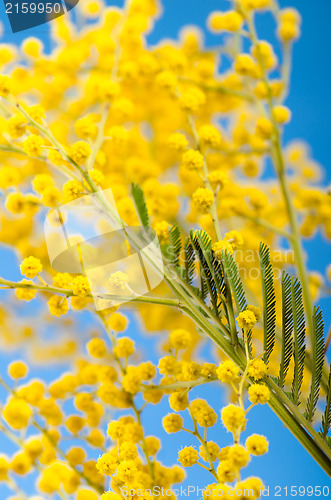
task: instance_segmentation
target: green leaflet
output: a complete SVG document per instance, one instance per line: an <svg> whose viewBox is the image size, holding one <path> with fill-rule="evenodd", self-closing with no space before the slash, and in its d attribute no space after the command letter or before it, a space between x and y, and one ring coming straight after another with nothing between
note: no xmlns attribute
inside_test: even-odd
<svg viewBox="0 0 331 500"><path fill-rule="evenodd" d="M268 363L269 358L274 347L275 341L276 317L276 310L275 306L276 304L273 277L273 271L270 259L270 250L264 243L260 243L259 253L260 257L261 278L262 286L263 308L264 343L264 361Z"/></svg>
<svg viewBox="0 0 331 500"><path fill-rule="evenodd" d="M216 258L212 249L212 240L204 230L191 231L182 249L181 231L175 224L169 232L169 245L164 250L180 276L212 311L215 319L224 315L228 321L227 331L233 345L244 347L242 341L237 338L236 326L233 313L232 298L233 296L238 313L243 311L248 307L243 286L236 263L232 254L223 251L221 262ZM282 322L281 357L278 377L270 377L283 393L297 408L300 404L300 397L304 371L306 346L305 341L305 319L301 285L299 281L284 272L282 278ZM269 248L262 242L259 249L262 285L265 363L267 364L275 344L276 312L276 301L273 272ZM311 422L315 412L319 394L324 358L324 336L322 314L319 309L315 307L313 318L315 344L312 347L312 378L310 394L308 398L306 412L300 416ZM319 434L328 445L331 440L328 434L331 423L331 375L330 373L326 405ZM290 392L286 384L286 379L293 356L293 378ZM197 260L199 264L200 288L193 286ZM252 342L252 331L247 333L249 350Z"/></svg>
<svg viewBox="0 0 331 500"><path fill-rule="evenodd" d="M308 421L312 421L316 408L319 396L324 360L324 325L322 311L318 308L314 306L313 315L313 329L314 331L312 337L314 339L312 347L313 360L313 364L311 388L306 407L305 416Z"/></svg>
<svg viewBox="0 0 331 500"><path fill-rule="evenodd" d="M247 303L241 279L239 273L237 265L232 254L228 252L222 251L223 257L222 259L226 273L227 278L231 286L232 291L238 313L243 311L247 308Z"/></svg>
<svg viewBox="0 0 331 500"><path fill-rule="evenodd" d="M303 305L301 284L300 284L299 280L292 277L291 280L291 305L293 317L293 328L294 340L293 344L294 364L294 373L292 385L292 396L294 404L299 405L300 403L299 399L303 377L305 356L305 328L304 309Z"/></svg>
<svg viewBox="0 0 331 500"><path fill-rule="evenodd" d="M328 390L326 396L326 404L324 413L322 417L322 436L325 440L326 438L329 430L331 426L331 362L330 364L329 371L328 386Z"/></svg>
<svg viewBox="0 0 331 500"><path fill-rule="evenodd" d="M199 231L190 231L190 240L196 255L199 261L200 269L200 277L202 298L205 299L208 293L215 313L219 317L219 312L220 300L218 294L218 289L215 280L215 273L212 265L210 261L211 250L212 244L211 239L208 234L201 230Z"/></svg>
<svg viewBox="0 0 331 500"><path fill-rule="evenodd" d="M175 223L171 228L169 232L169 240L168 257L171 262L172 265L176 266L176 267L180 265L180 255L182 247L182 244L181 233L179 228Z"/></svg>
<svg viewBox="0 0 331 500"><path fill-rule="evenodd" d="M185 242L184 249L184 264L185 270L183 274L183 277L188 284L192 285L195 269L195 255L193 247L191 242L189 238L187 238Z"/></svg>
<svg viewBox="0 0 331 500"><path fill-rule="evenodd" d="M282 388L284 385L293 351L292 337L293 325L292 297L291 292L291 278L288 274L284 272L282 278L282 334L281 357L281 361L278 381L278 385Z"/></svg>
<svg viewBox="0 0 331 500"><path fill-rule="evenodd" d="M142 226L149 226L149 218L145 197L142 188L137 184L132 183L131 190L132 195L137 213L140 222Z"/></svg>

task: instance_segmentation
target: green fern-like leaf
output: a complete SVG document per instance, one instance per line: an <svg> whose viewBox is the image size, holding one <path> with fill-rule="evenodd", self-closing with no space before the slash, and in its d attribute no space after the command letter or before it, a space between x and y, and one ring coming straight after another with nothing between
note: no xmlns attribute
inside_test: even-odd
<svg viewBox="0 0 331 500"><path fill-rule="evenodd" d="M187 283L191 285L193 281L195 269L195 254L193 246L189 238L187 238L184 245L184 267L185 269L184 274L184 278Z"/></svg>
<svg viewBox="0 0 331 500"><path fill-rule="evenodd" d="M215 273L210 261L211 249L212 244L211 239L207 233L201 230L199 231L191 231L190 236L191 241L200 265L200 274L201 290L204 300L207 296L206 289L207 288L214 310L217 315L219 314L219 307L220 303L218 295L218 289L214 277Z"/></svg>
<svg viewBox="0 0 331 500"><path fill-rule="evenodd" d="M324 438L326 443L329 448L331 448L331 436L327 436ZM318 431L318 435L323 439L323 433L320 431Z"/></svg>
<svg viewBox="0 0 331 500"><path fill-rule="evenodd" d="M326 404L324 413L322 417L322 436L325 440L326 438L329 430L331 426L331 362L330 364L329 373L328 384L328 388L326 396Z"/></svg>
<svg viewBox="0 0 331 500"><path fill-rule="evenodd" d="M135 206L139 220L142 226L149 226L149 218L145 197L142 188L137 184L132 183L132 186L131 191Z"/></svg>
<svg viewBox="0 0 331 500"><path fill-rule="evenodd" d="M278 385L283 388L285 381L289 366L293 351L292 337L293 325L293 313L291 305L292 304L291 285L291 277L287 273L283 273L282 280L282 333L281 356L281 361L278 381Z"/></svg>
<svg viewBox="0 0 331 500"><path fill-rule="evenodd" d="M311 388L308 400L305 415L306 419L310 422L312 421L316 408L319 396L320 388L320 384L322 376L324 360L324 325L322 311L318 308L314 306L313 317L312 347L313 363Z"/></svg>
<svg viewBox="0 0 331 500"><path fill-rule="evenodd" d="M171 262L175 267L179 267L180 263L180 255L182 247L182 244L181 233L179 228L175 223L171 228L169 232L169 238L168 257Z"/></svg>
<svg viewBox="0 0 331 500"><path fill-rule="evenodd" d="M191 236L192 238L196 237L209 269L211 279L213 288L215 288L215 293L217 292L221 297L225 295L225 285L224 270L221 262L216 259L214 254L212 251L212 241L209 235L205 231L199 230L200 231L191 232Z"/></svg>
<svg viewBox="0 0 331 500"><path fill-rule="evenodd" d="M222 261L224 265L226 276L230 283L234 299L238 313L239 313L245 310L247 306L247 303L241 279L239 273L237 265L231 253L224 251L222 253Z"/></svg>
<svg viewBox="0 0 331 500"><path fill-rule="evenodd" d="M293 332L294 340L293 344L294 366L294 373L292 385L292 395L294 404L298 405L300 404L299 399L303 377L305 357L305 327L304 310L302 298L302 291L300 281L292 277L291 280L291 306L293 317Z"/></svg>
<svg viewBox="0 0 331 500"><path fill-rule="evenodd" d="M276 316L276 306L275 293L273 279L273 271L270 259L270 250L264 243L260 243L259 253L260 257L261 278L262 284L263 308L264 343L264 360L267 364L275 344Z"/></svg>
<svg viewBox="0 0 331 500"><path fill-rule="evenodd" d="M216 260L215 254L211 251L210 258L210 262L212 267L214 271L214 277L218 292L219 293L221 298L225 296L226 294L226 289L225 274L224 270L223 263L217 259Z"/></svg>

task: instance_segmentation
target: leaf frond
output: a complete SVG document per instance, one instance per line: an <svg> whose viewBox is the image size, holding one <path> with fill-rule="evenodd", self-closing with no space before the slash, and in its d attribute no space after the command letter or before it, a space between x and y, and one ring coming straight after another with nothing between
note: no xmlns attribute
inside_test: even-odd
<svg viewBox="0 0 331 500"><path fill-rule="evenodd" d="M276 303L274 285L273 271L270 259L270 250L267 245L261 242L259 250L262 286L263 308L264 343L264 360L267 364L275 344L276 318Z"/></svg>
<svg viewBox="0 0 331 500"><path fill-rule="evenodd" d="M283 272L282 279L282 328L281 351L281 359L278 384L281 388L284 386L286 377L293 352L292 334L293 328L293 313L292 308L291 281L291 277L287 273Z"/></svg>
<svg viewBox="0 0 331 500"><path fill-rule="evenodd" d="M132 196L135 206L140 223L143 226L149 226L149 218L145 197L142 188L137 184L132 183L131 190Z"/></svg>
<svg viewBox="0 0 331 500"><path fill-rule="evenodd" d="M312 377L311 388L307 403L305 415L306 419L311 422L313 418L318 400L320 391L320 384L322 376L324 360L324 325L322 312L318 307L314 307L313 314L312 355L313 353L312 368Z"/></svg>
<svg viewBox="0 0 331 500"><path fill-rule="evenodd" d="M294 373L292 385L292 395L294 404L298 405L301 404L299 400L303 378L305 355L305 326L304 309L302 297L302 288L299 280L292 277L291 280L291 306L293 317L293 331L294 339L293 344L294 366Z"/></svg>
<svg viewBox="0 0 331 500"><path fill-rule="evenodd" d="M328 384L328 388L326 396L326 404L324 413L322 417L322 436L325 440L327 437L328 432L331 426L331 362L330 364L329 371Z"/></svg>
<svg viewBox="0 0 331 500"><path fill-rule="evenodd" d="M245 294L242 282L240 277L238 268L236 263L232 254L226 251L222 251L222 261L224 265L226 276L230 283L232 291L238 314L246 309L247 303Z"/></svg>
<svg viewBox="0 0 331 500"><path fill-rule="evenodd" d="M219 299L217 286L214 277L214 270L210 261L212 242L210 236L205 232L201 230L197 231L191 231L190 236L191 242L200 265L200 276L201 292L204 300L206 298L208 293L215 312L218 317L219 313L220 301Z"/></svg>
<svg viewBox="0 0 331 500"><path fill-rule="evenodd" d="M181 234L179 227L175 224L170 228L169 233L169 244L168 253L171 259L171 263L176 267L180 266L180 255L182 247L182 243Z"/></svg>
<svg viewBox="0 0 331 500"><path fill-rule="evenodd" d="M195 267L195 254L193 246L189 238L187 238L184 245L184 276L183 276L185 280L188 284L192 285L193 279L194 279Z"/></svg>

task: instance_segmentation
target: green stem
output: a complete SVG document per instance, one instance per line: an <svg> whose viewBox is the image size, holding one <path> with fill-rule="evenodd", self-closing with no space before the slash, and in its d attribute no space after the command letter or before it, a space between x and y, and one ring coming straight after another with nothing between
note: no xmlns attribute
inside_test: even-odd
<svg viewBox="0 0 331 500"><path fill-rule="evenodd" d="M330 455L325 454L318 444L316 442L297 421L290 412L286 409L273 392L271 392L270 395L269 405L284 424L291 432L308 452L327 474L331 477L331 462Z"/></svg>
<svg viewBox="0 0 331 500"><path fill-rule="evenodd" d="M143 390L147 391L150 390L177 390L183 388L187 388L191 389L191 388L206 384L208 383L217 381L219 379L216 377L211 377L207 379L206 378L193 381L181 381L166 385L149 385L143 384L142 386Z"/></svg>
<svg viewBox="0 0 331 500"><path fill-rule="evenodd" d="M267 384L270 388L277 396L279 400L281 400L282 404L287 407L303 428L310 434L314 441L323 451L331 460L331 450L325 442L319 435L308 421L304 417L299 411L297 406L291 402L279 387L269 377L267 381Z"/></svg>
<svg viewBox="0 0 331 500"><path fill-rule="evenodd" d="M217 92L229 95L240 98L247 101L253 101L253 99L252 95L244 93L244 92L234 90L226 87L216 82L215 84L206 84L202 82L197 81L185 78L180 78L179 80L183 82L193 84L191 85L196 85L203 89L207 91Z"/></svg>
<svg viewBox="0 0 331 500"><path fill-rule="evenodd" d="M261 217L256 217L246 214L241 214L240 216L253 222L256 224L266 228L267 229L277 234L290 240L291 240L292 236L291 234L286 231L281 229L282 228L277 227L265 220L260 218Z"/></svg>
<svg viewBox="0 0 331 500"><path fill-rule="evenodd" d="M292 235L291 241L300 280L302 287L303 297L309 330L311 337L313 334L313 321L312 323L313 306L309 286L308 275L306 271L305 261L301 241L297 220L288 185L285 177L283 160L280 166L280 171L278 174L283 195L289 216ZM277 158L282 158L281 152L277 152ZM279 150L281 145L277 142L276 148ZM315 339L312 338L312 346L313 348Z"/></svg>
<svg viewBox="0 0 331 500"><path fill-rule="evenodd" d="M45 285L40 285L33 283L29 283L15 282L7 280L0 278L0 291L1 289L1 285L4 285L8 289L24 288L37 290L45 292L50 292L63 295L70 297L75 296L72 290L65 289L52 286L47 284ZM159 297L141 296L132 298L130 301L135 302L169 306L172 307L181 308L181 304L177 299ZM98 295L97 294L98 298L116 301L127 301L128 297L122 297L118 295L104 294ZM94 295L89 292L86 296L93 299Z"/></svg>
<svg viewBox="0 0 331 500"><path fill-rule="evenodd" d="M189 408L189 412L193 422L194 426L194 431L192 434L198 439L202 446L206 454L210 469L209 469L201 464L198 464L201 466L207 469L213 476L216 480L218 482L219 482L217 474L214 467L208 447L206 437L203 439L199 432L197 425L196 419L194 417L190 409ZM205 437L206 435L206 426L205 428Z"/></svg>
<svg viewBox="0 0 331 500"><path fill-rule="evenodd" d="M270 118L273 124L274 133L272 140L272 155L278 177L280 184L283 197L288 214L291 231L291 238L290 240L295 257L298 272L302 287L306 315L313 348L317 341L313 337L313 329L312 316L313 308L311 296L309 289L308 275L306 270L298 223L286 177L284 160L281 145L281 138L278 124L275 119L274 112L272 93L269 83L265 66L255 28L253 15L248 14L246 18L252 42L256 49L258 62L262 71L262 78L268 90L268 99L267 99Z"/></svg>

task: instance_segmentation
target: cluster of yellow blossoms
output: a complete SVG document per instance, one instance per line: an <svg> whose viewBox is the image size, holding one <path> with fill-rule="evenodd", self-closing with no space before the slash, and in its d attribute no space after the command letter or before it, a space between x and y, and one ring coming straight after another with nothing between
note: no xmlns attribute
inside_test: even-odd
<svg viewBox="0 0 331 500"><path fill-rule="evenodd" d="M224 251L234 253L252 302L261 303L260 281L255 276L260 239L271 245L274 268L280 271L298 258L280 244L289 236L289 193L292 197L300 220L293 237L310 237L318 228L331 238L331 196L318 185L320 169L300 142L281 147L282 128L291 118L291 112L283 103L289 89L287 60L293 43L300 35L300 16L295 9L280 9L274 0L236 0L226 12L212 12L206 22L208 29L221 36L219 49L204 48L199 29L183 28L177 41L165 40L150 48L146 40L162 10L158 0L128 0L123 9L106 7L98 0L81 0L80 17L87 22L83 29L76 28L69 14L53 20L50 35L54 49L47 55L40 40L29 38L18 48L0 44L0 188L3 201L0 216L0 242L19 254L22 281L15 282L0 278L1 289L16 289L0 312L0 343L10 349L24 348L32 363L65 364L67 370L50 383L36 378L21 382L30 373L25 362L14 361L0 380L9 397L2 403L0 429L18 448L14 455L0 455L0 481L5 481L15 500L25 498L20 477L35 472L37 499L53 497L80 500L121 500L124 487L138 499L138 490L169 489L186 478L184 468L198 466L206 471L206 483L214 493L204 499L228 498L238 491L252 490L251 498L259 498L264 485L258 477L242 478L242 470L252 458L268 452L267 438L256 434L247 436L241 445L247 414L254 405L268 403L271 394L264 380L268 372L275 375L279 367L277 356L266 365L261 358L262 329L260 308L251 304L235 318L246 349L246 370L242 370L215 348L213 362L197 362L197 348L204 342L196 325L180 311L180 303L166 299L166 285L160 284L156 296L132 301L146 331L159 333L161 354L157 362L145 361L143 349L136 349L135 331L124 337L129 317L113 307L95 312L90 285L84 274L54 271L50 266L41 223L49 211L98 190L111 188L121 217L128 225L138 226L140 222L131 195L132 182L143 188L150 220L163 248L169 243L169 229L175 222L185 232L199 226L211 235L213 255L220 261ZM178 465L164 466L159 458L161 439L147 434L143 414L167 396L171 412L162 418L165 433L187 432L200 446L187 446L178 450ZM271 43L257 38L254 20L262 10L275 17L275 30L286 58L280 64ZM204 399L190 398L196 385L225 383L232 403L215 411ZM208 439L207 430L218 425L219 412L223 426L232 436L234 442L225 448ZM291 182L279 190L277 179L262 181L269 155L278 158L277 170L283 182L286 172ZM304 296L316 298L324 285L322 276L306 275ZM18 320L16 311L32 311L16 300L48 305L37 318ZM120 271L112 275L112 288L118 293L127 288L127 276ZM94 328L81 327L79 311L96 321ZM220 54L232 61L228 70L220 72ZM44 326L56 332L56 340L43 338ZM243 39L250 39L250 52L244 52ZM251 353L246 339L254 329ZM153 493L144 492L143 499L153 499ZM308 389L305 371L303 390Z"/></svg>

